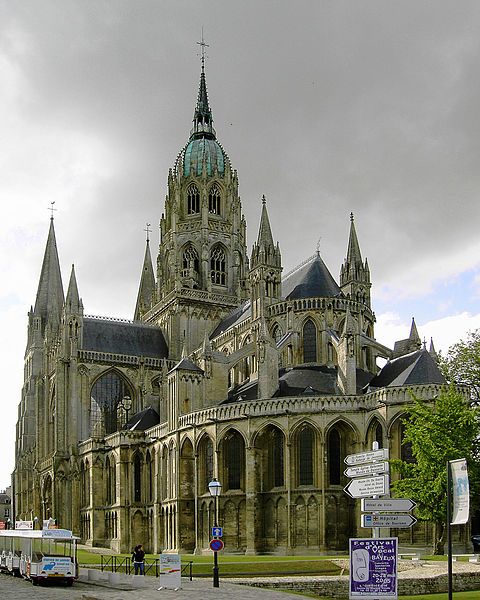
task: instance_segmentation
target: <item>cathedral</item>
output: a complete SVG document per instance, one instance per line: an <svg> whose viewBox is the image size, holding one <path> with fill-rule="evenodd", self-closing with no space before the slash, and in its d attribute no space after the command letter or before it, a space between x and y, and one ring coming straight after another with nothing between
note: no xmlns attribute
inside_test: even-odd
<svg viewBox="0 0 480 600"><path fill-rule="evenodd" d="M371 535L360 527L360 503L345 493L344 456L371 449L374 442L390 451L390 458L408 458L408 447L402 445L403 418L412 393L426 401L433 399L445 382L437 366L434 348L423 346L413 320L409 337L388 348L376 341L369 264L362 256L353 215L345 218L345 257L336 280L317 251L290 273L283 274L281 251L270 225L267 202L263 197L255 242L249 254L237 175L214 130L203 61L191 133L168 175L158 251L153 262L148 234L133 320L102 318L86 315L73 266L65 296L52 216L35 301L28 315L28 335L24 366L24 382L18 412L13 490L15 519L55 519L59 526L73 530L85 544L124 552L141 542L148 552L200 553L208 549L212 525L217 522L208 485L215 478L221 483L217 524L222 526L226 553L312 554L347 549L349 537ZM391 530L406 544L429 541L429 529L423 524L408 530Z"/></svg>

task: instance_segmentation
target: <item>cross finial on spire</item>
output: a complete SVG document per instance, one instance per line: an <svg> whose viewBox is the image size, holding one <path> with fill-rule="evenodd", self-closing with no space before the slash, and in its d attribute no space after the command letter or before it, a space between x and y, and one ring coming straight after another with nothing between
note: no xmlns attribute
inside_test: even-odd
<svg viewBox="0 0 480 600"><path fill-rule="evenodd" d="M51 205L49 209L47 210L51 211L51 216L50 218L52 222L54 217L53 213L58 209L56 209L54 207L55 201L53 201L49 204Z"/></svg>
<svg viewBox="0 0 480 600"><path fill-rule="evenodd" d="M266 205L266 200L265 195L262 195L262 205Z"/></svg>
<svg viewBox="0 0 480 600"><path fill-rule="evenodd" d="M146 229L143 231L145 231L147 235L146 237L146 241L149 242L149 233L152 231L149 228L151 224L147 222L146 225Z"/></svg>
<svg viewBox="0 0 480 600"><path fill-rule="evenodd" d="M202 70L204 69L205 59L207 57L206 52L206 48L210 45L206 43L204 39L203 30L203 26L202 28L202 32L201 41L196 43L201 47L201 54Z"/></svg>
<svg viewBox="0 0 480 600"><path fill-rule="evenodd" d="M318 239L316 247L316 251L318 256L320 255L320 249L322 237L320 236Z"/></svg>
<svg viewBox="0 0 480 600"><path fill-rule="evenodd" d="M353 222L354 220L354 214L352 211L350 214L350 221Z"/></svg>

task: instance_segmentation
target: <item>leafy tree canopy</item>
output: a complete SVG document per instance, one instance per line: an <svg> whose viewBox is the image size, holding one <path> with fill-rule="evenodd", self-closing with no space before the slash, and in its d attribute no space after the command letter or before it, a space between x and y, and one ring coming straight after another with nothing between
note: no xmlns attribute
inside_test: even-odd
<svg viewBox="0 0 480 600"><path fill-rule="evenodd" d="M466 340L462 340L450 347L446 355L439 354L439 365L448 382L455 383L465 383L471 386L472 393L472 397L476 402L480 401L480 329L468 334Z"/></svg>
<svg viewBox="0 0 480 600"><path fill-rule="evenodd" d="M415 462L405 462L401 460L391 460L392 468L400 474L401 478L391 484L395 495L401 497L409 497L417 503L416 516L423 520L435 521L436 525L436 553L443 553L443 534L446 523L447 461L462 458L467 458L471 491L471 497L476 496L480 473L478 462L480 451L480 425L478 408L470 406L467 398L452 386L443 388L433 403L426 403L413 396L413 402L407 413L403 444L410 444Z"/></svg>

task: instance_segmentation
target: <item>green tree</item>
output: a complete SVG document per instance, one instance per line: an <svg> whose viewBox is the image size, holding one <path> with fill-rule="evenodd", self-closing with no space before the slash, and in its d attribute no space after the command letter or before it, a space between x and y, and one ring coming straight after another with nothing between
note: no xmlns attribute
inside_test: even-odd
<svg viewBox="0 0 480 600"><path fill-rule="evenodd" d="M472 399L478 403L480 400L480 329L472 332L469 332L465 340L461 340L449 348L446 356L439 354L439 364L442 371L448 382L455 383L463 383L467 384L471 387Z"/></svg>
<svg viewBox="0 0 480 600"><path fill-rule="evenodd" d="M442 389L438 396L430 404L413 397L413 402L404 420L405 427L403 445L410 444L414 461L391 460L392 469L400 474L400 479L392 482L392 490L396 496L411 498L417 503L416 516L421 520L432 521L435 525L434 554L444 554L446 524L447 472L446 465L447 461L466 457L469 471L471 497L476 495L474 490L478 489L479 471L478 467L480 426L477 407L471 407L467 399L453 387L449 386Z"/></svg>

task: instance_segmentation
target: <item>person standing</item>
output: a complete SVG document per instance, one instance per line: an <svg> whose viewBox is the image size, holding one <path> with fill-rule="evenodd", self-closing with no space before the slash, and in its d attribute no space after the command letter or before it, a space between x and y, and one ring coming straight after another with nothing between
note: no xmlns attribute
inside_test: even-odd
<svg viewBox="0 0 480 600"><path fill-rule="evenodd" d="M134 566L134 574L136 575L141 574L139 575L144 575L144 561L145 553L142 544L138 544L140 545L135 546L134 550L132 554L132 558Z"/></svg>

